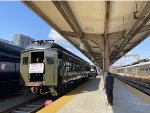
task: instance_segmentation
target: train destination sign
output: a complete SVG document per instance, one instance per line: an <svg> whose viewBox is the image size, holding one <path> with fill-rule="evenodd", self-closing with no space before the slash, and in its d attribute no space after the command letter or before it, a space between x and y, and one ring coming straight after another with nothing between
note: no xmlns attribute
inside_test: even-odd
<svg viewBox="0 0 150 113"><path fill-rule="evenodd" d="M44 69L44 64L42 63L32 63L34 64L29 64L29 73L43 73Z"/></svg>

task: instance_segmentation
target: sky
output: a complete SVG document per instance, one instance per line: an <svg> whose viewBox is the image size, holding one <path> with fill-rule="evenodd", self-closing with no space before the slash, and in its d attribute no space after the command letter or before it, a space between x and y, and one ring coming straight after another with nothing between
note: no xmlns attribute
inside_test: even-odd
<svg viewBox="0 0 150 113"><path fill-rule="evenodd" d="M142 59L149 58L150 60L150 36L148 37L142 42L130 51L126 54L139 54L139 58ZM118 66L123 65L125 65L130 64L137 61L137 57L125 57L127 58L123 57L117 61L114 65L120 65Z"/></svg>
<svg viewBox="0 0 150 113"><path fill-rule="evenodd" d="M54 39L56 43L57 43L75 54L79 56L87 61L91 63L83 54L76 49L49 26L40 18L34 13L29 9L22 3L18 1L10 1L8 2L4 1L0 1L0 38L6 39L7 40L12 41L13 39L14 34L18 33L19 34L23 34L31 37L36 40L43 40ZM147 38L146 40L129 52L129 54L140 54L140 58L142 59L145 58L150 57L150 53L148 52L150 48L150 38Z"/></svg>

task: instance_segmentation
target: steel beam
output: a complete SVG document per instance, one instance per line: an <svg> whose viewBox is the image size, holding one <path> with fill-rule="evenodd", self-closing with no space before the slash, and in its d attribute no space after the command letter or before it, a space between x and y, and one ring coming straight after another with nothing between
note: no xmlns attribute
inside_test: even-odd
<svg viewBox="0 0 150 113"><path fill-rule="evenodd" d="M62 31L61 34L65 36L76 37L76 38L81 37L79 35L74 32Z"/></svg>
<svg viewBox="0 0 150 113"><path fill-rule="evenodd" d="M109 70L109 39L108 38L104 38L104 50L103 63L103 68L104 72L108 72Z"/></svg>
<svg viewBox="0 0 150 113"><path fill-rule="evenodd" d="M135 43L137 44L133 44L135 45L130 48L125 50L124 49L124 54L125 54L129 51L133 49L135 47L140 43L145 40L149 35L150 37L150 31L149 31L144 35L143 36L140 40L139 40ZM115 58L115 60L114 61L116 61L122 57L123 55L122 56ZM116 63L114 62L113 63L111 59L111 64Z"/></svg>
<svg viewBox="0 0 150 113"><path fill-rule="evenodd" d="M110 12L109 14L110 10L110 1L105 1L105 14L104 27L104 35L107 35L108 31L108 26L109 18Z"/></svg>
<svg viewBox="0 0 150 113"><path fill-rule="evenodd" d="M30 1L23 1L21 0L22 3L30 9L36 14L40 17L41 17L41 19L47 23L49 25L53 27L56 31L60 33L61 31L61 30L52 20L48 18L48 16L43 13L40 8L35 5L34 2Z"/></svg>
<svg viewBox="0 0 150 113"><path fill-rule="evenodd" d="M118 49L116 53L113 57L114 60L115 58L119 53L120 52L123 50L127 43L128 44L134 37L134 36L140 32L144 26L150 19L150 9L149 5L150 7L150 3L149 0L141 12L138 18L134 23L129 32L127 32L125 37L126 37L122 43L121 43L119 48ZM112 54L111 55L112 57Z"/></svg>
<svg viewBox="0 0 150 113"><path fill-rule="evenodd" d="M148 31L150 30L150 25L147 25L143 27L139 32L139 33L143 32Z"/></svg>
<svg viewBox="0 0 150 113"><path fill-rule="evenodd" d="M73 31L79 35L81 36L79 37L82 37L82 33L76 20L72 12L71 13L71 9L70 9L68 4L66 3L68 2L60 1L52 1L55 6L60 13L64 18L69 25L72 29Z"/></svg>
<svg viewBox="0 0 150 113"><path fill-rule="evenodd" d="M103 46L104 44L104 49L103 60L103 64L104 76L106 76L109 71L109 40L108 31L108 27L109 23L108 25L109 21L110 9L110 1L105 1L105 13L104 28L103 43L104 43Z"/></svg>
<svg viewBox="0 0 150 113"><path fill-rule="evenodd" d="M74 32L75 33L71 33L62 31L62 34L66 36L66 35L75 36L79 38L80 38L81 42L85 44L85 46L91 57L92 60L92 56L94 58L92 54L92 50L89 45L87 41L85 39L84 41L84 36L82 32L80 27L79 27L78 23L75 18L68 4L66 3L68 2L60 1L52 1L53 3L60 13L64 18L70 27L71 27Z"/></svg>

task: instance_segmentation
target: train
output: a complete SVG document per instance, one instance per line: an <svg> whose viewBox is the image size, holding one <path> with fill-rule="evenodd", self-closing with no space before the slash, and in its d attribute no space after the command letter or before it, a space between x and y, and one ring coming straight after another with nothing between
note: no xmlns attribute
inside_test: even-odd
<svg viewBox="0 0 150 113"><path fill-rule="evenodd" d="M131 82L135 83L136 84L140 84L140 85L149 89L150 89L150 62L149 60L147 61L136 64L125 66L119 67L117 68L112 70L112 72L115 76L128 81Z"/></svg>
<svg viewBox="0 0 150 113"><path fill-rule="evenodd" d="M32 44L27 47L23 52L22 50L21 57L20 68L21 78L22 78L20 83L24 84L30 91L37 94L41 94L43 95L49 93L53 96L57 96L65 90L72 86L72 85L80 83L80 82L89 78L97 75L96 67L95 66L91 66L89 63L57 44L52 40L39 40L35 41L32 41Z"/></svg>
<svg viewBox="0 0 150 113"><path fill-rule="evenodd" d="M131 75L142 77L142 76L148 78L150 77L150 61L146 61L148 62L142 62L134 65L124 66L114 69L113 70L114 73L118 73L121 74L122 73L130 76Z"/></svg>
<svg viewBox="0 0 150 113"><path fill-rule="evenodd" d="M20 66L19 68L20 62L21 52L23 49L19 47L9 44L5 43L0 41L0 92L1 90L0 95L1 97L6 96L8 94L17 93L15 92L19 91L20 87L19 83L20 81Z"/></svg>

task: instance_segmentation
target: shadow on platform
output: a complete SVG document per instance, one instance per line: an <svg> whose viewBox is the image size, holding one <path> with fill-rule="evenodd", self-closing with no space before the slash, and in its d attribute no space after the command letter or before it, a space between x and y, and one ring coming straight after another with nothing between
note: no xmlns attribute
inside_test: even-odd
<svg viewBox="0 0 150 113"><path fill-rule="evenodd" d="M81 84L81 85L70 92L66 94L66 96L69 95L74 95L78 94L85 93L98 90L99 88L99 83L100 85L101 78L92 78L94 79L89 79L91 80L84 82L86 83ZM93 83L94 81L94 85Z"/></svg>

